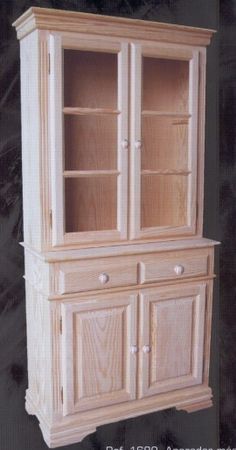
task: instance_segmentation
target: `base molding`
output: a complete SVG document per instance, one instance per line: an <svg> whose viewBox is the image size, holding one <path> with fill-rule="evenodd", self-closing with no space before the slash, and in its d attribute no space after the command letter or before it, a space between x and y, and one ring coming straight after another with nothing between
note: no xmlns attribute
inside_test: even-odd
<svg viewBox="0 0 236 450"><path fill-rule="evenodd" d="M26 393L26 411L30 414L35 414L39 421L39 425L45 441L50 449L80 442L88 435L95 432L97 427L110 423L112 423L150 413L172 408L176 408L176 410L184 410L189 413L203 409L208 408L212 406L212 393L210 388L204 385L194 387L190 388L157 395L146 398L140 401L136 400L121 404L114 405L111 407L97 408L97 414L88 415L88 412L84 413L71 414L71 416L62 416L53 420L43 414L33 400L28 389Z"/></svg>
<svg viewBox="0 0 236 450"><path fill-rule="evenodd" d="M202 401L176 407L176 410L183 410L189 413L198 411L200 410L209 408L213 406L213 401L210 399Z"/></svg>

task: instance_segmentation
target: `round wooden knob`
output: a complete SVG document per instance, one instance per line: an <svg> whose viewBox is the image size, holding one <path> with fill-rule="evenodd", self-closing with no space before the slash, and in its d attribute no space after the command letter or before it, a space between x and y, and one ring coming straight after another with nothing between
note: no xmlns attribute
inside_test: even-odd
<svg viewBox="0 0 236 450"><path fill-rule="evenodd" d="M182 275L184 272L184 266L182 265L176 265L174 269L175 273L178 275Z"/></svg>
<svg viewBox="0 0 236 450"><path fill-rule="evenodd" d="M141 149L141 145L142 146L141 140L137 140L135 143L135 147L137 150Z"/></svg>
<svg viewBox="0 0 236 450"><path fill-rule="evenodd" d="M109 280L109 275L106 273L101 273L99 276L99 280L101 284L106 284Z"/></svg>
<svg viewBox="0 0 236 450"><path fill-rule="evenodd" d="M137 345L133 345L130 347L130 351L132 354L136 354L138 352L138 348Z"/></svg>
<svg viewBox="0 0 236 450"><path fill-rule="evenodd" d="M127 150L129 146L129 143L127 139L126 139L124 140L123 140L122 144L122 148L125 150Z"/></svg>
<svg viewBox="0 0 236 450"><path fill-rule="evenodd" d="M144 345L143 348L143 352L146 353L150 353L151 351L151 347L148 345Z"/></svg>

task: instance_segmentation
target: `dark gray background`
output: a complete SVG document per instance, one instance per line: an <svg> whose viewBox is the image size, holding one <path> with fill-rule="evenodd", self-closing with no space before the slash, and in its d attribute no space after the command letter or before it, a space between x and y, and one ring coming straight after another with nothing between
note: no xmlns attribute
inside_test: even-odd
<svg viewBox="0 0 236 450"><path fill-rule="evenodd" d="M0 450L42 450L47 448L42 438L35 416L28 416L24 409L24 396L27 385L24 287L23 278L23 253L18 243L22 238L21 164L20 129L20 101L19 46L11 23L30 6L39 6L137 18L218 29L219 23L219 5L217 0L128 0L112 1L94 0L40 1L20 0L0 1L0 29L2 34L0 64L0 167L1 171L0 190L0 328ZM231 47L222 52L221 89L222 106L221 110L222 138L222 183L225 189L223 196L224 206L222 229L226 237L223 254L224 283L222 283L221 306L222 319L221 323L223 352L221 414L222 443L233 445L235 429L231 415L235 412L235 381L233 377L232 349L233 327L235 316L229 314L229 303L233 303L233 286L234 274L232 269L229 276L228 267L233 260L233 247L229 241L232 236L235 242L233 222L235 209L232 201L236 195L233 167L235 160L232 155L235 144L234 119L236 92L234 85L232 63L234 56L234 29L228 32L228 23L235 24L236 2L230 0L220 2L223 16L221 33L217 33L208 49L207 85L206 148L205 217L204 236L219 239L218 195L219 174L218 169L218 143L219 139L218 106L219 85L218 78L219 37L223 43L230 33ZM211 382L214 392L215 404L214 408L191 414L169 410L101 427L92 435L88 437L80 444L64 447L66 449L105 449L106 445L117 446L123 445L125 450L134 445L158 445L160 450L168 445L176 447L210 447L214 449L219 445L219 418L218 395L219 390L218 369L218 348L217 335L219 327L218 289L216 283L214 299L214 314L212 348ZM231 120L230 125L225 118L228 113ZM227 328L230 320L232 325L231 329Z"/></svg>

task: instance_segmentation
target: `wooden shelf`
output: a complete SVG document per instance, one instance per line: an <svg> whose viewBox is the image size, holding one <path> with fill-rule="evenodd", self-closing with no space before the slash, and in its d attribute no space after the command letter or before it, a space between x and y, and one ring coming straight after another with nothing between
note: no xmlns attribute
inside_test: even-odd
<svg viewBox="0 0 236 450"><path fill-rule="evenodd" d="M79 115L119 115L120 113L120 111L118 110L106 108L90 108L70 107L65 107L63 108L63 112L64 114Z"/></svg>
<svg viewBox="0 0 236 450"><path fill-rule="evenodd" d="M141 171L141 175L182 175L186 176L192 173L190 172L192 171L184 170L173 170L165 169L167 170L161 169L163 170L143 170Z"/></svg>
<svg viewBox="0 0 236 450"><path fill-rule="evenodd" d="M65 178L72 178L91 177L117 176L120 175L120 172L116 170L95 170L81 171L73 170L71 171L64 171L63 174Z"/></svg>
<svg viewBox="0 0 236 450"><path fill-rule="evenodd" d="M191 118L191 114L187 113L181 113L168 111L150 110L143 110L142 112L142 116L154 116L167 117L171 117L181 119L187 119Z"/></svg>

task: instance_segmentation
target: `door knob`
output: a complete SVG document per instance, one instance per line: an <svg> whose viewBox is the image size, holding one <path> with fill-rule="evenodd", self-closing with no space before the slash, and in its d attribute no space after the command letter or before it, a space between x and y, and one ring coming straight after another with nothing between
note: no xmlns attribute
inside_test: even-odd
<svg viewBox="0 0 236 450"><path fill-rule="evenodd" d="M143 352L146 353L150 353L151 351L151 347L148 345L144 345L143 348Z"/></svg>
<svg viewBox="0 0 236 450"><path fill-rule="evenodd" d="M182 265L176 265L174 268L175 273L178 275L182 275L184 272L184 266Z"/></svg>
<svg viewBox="0 0 236 450"><path fill-rule="evenodd" d="M137 140L135 143L135 148L138 150L140 150L142 145L141 140Z"/></svg>
<svg viewBox="0 0 236 450"><path fill-rule="evenodd" d="M124 139L122 142L122 148L125 150L127 150L129 146L129 143L127 139Z"/></svg>
<svg viewBox="0 0 236 450"><path fill-rule="evenodd" d="M102 284L106 284L109 280L109 275L106 273L101 273L98 278L99 278L100 283Z"/></svg>
<svg viewBox="0 0 236 450"><path fill-rule="evenodd" d="M130 352L133 354L137 353L138 352L138 348L137 345L132 345L130 348Z"/></svg>

